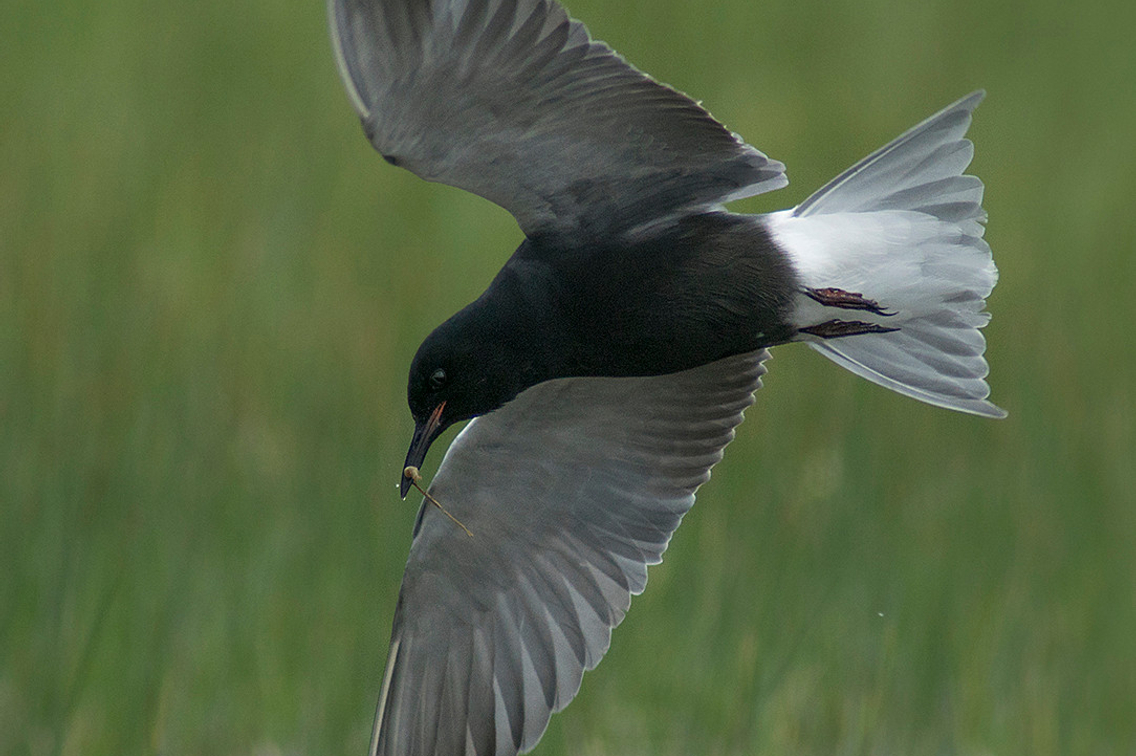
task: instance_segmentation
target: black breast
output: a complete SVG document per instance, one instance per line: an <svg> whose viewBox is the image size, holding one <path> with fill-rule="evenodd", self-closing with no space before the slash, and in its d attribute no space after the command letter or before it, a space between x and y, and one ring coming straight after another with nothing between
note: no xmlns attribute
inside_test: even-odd
<svg viewBox="0 0 1136 756"><path fill-rule="evenodd" d="M574 375L645 375L669 373L785 341L794 333L788 318L798 283L792 267L756 217L711 212L686 218L637 242L574 248L548 240L529 240L519 248L488 293L490 299L495 288L504 288L527 300L519 309L533 314L527 323L514 324L527 333L528 347L542 350L552 378Z"/></svg>

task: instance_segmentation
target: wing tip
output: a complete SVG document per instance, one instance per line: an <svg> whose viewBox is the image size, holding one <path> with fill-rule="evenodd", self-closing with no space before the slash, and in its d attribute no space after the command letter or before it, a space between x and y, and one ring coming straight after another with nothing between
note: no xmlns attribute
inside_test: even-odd
<svg viewBox="0 0 1136 756"><path fill-rule="evenodd" d="M371 112L357 86L349 65L343 43L342 28L347 24L340 25L340 11L343 6L343 0L327 0L328 23L333 53L339 74L353 108L361 119L365 121L370 118Z"/></svg>
<svg viewBox="0 0 1136 756"><path fill-rule="evenodd" d="M369 756L378 756L384 730L383 723L394 670L397 663L399 649L401 644L401 638L397 636L392 639L387 663L382 683L373 726L371 742L368 752Z"/></svg>

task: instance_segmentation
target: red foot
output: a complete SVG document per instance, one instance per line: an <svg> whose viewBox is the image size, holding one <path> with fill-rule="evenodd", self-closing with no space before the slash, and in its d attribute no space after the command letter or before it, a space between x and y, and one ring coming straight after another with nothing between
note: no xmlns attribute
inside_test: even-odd
<svg viewBox="0 0 1136 756"><path fill-rule="evenodd" d="M806 295L823 305L844 309L861 310L868 311L881 316L890 316L896 314L884 310L876 301L865 298L860 292L850 292L834 287L815 289L806 287L805 291Z"/></svg>
<svg viewBox="0 0 1136 756"><path fill-rule="evenodd" d="M849 336L870 333L886 333L901 330L897 328L889 328L874 324L858 321L830 320L817 325L799 329L800 332L807 333L825 339Z"/></svg>

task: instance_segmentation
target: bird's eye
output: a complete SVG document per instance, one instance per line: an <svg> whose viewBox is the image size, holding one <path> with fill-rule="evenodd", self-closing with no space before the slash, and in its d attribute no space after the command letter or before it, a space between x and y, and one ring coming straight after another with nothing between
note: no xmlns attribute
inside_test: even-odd
<svg viewBox="0 0 1136 756"><path fill-rule="evenodd" d="M439 391L444 387L447 381L447 375L445 371L439 368L433 372L429 378L429 385L432 391Z"/></svg>

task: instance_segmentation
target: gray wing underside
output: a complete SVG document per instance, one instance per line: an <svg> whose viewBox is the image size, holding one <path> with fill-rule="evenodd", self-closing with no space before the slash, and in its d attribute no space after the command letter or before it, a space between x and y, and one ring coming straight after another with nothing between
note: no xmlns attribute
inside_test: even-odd
<svg viewBox="0 0 1136 756"><path fill-rule="evenodd" d="M328 0L331 34L340 72L370 140L381 154L425 179L449 184L481 195L512 212L525 233L611 234L680 210L708 207L785 186L784 166L744 143L690 98L638 71L550 0Z"/></svg>
<svg viewBox="0 0 1136 756"><path fill-rule="evenodd" d="M450 756L457 754L508 756L534 748L553 714L576 696L584 670L594 668L608 648L611 632L646 583L648 565L660 562L671 536L729 442L759 386L767 353L762 350L672 375L643 378L562 378L532 387L503 407L470 423L449 448L429 492L474 533L471 538L431 505L423 504L401 591L371 753L383 756Z"/></svg>

